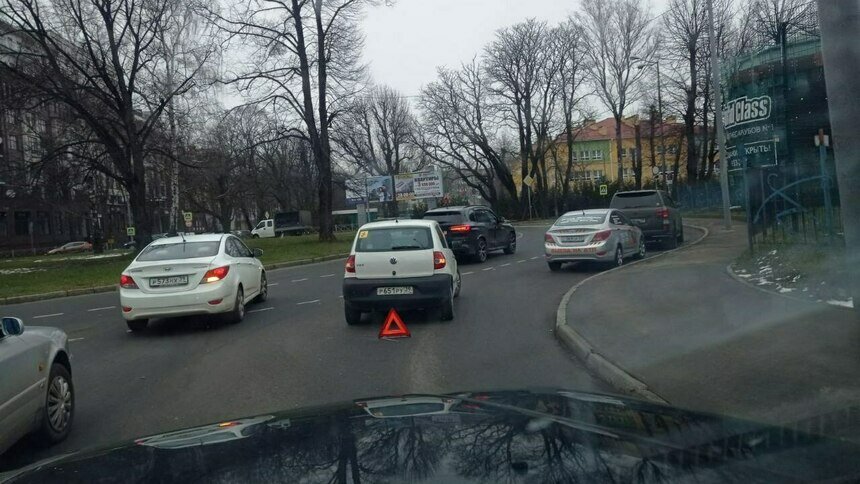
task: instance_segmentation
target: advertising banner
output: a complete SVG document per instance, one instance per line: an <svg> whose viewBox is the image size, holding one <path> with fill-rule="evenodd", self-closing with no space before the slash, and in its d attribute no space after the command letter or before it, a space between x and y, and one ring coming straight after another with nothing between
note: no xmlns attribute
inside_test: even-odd
<svg viewBox="0 0 860 484"><path fill-rule="evenodd" d="M363 188L366 194L368 202L390 202L393 195L397 201L408 201L427 198L440 198L444 196L442 177L440 173L434 172L425 172L423 173L406 173L392 176L370 176L365 179ZM349 189L348 183L347 201L358 200L360 195ZM363 199L364 193L360 197Z"/></svg>
<svg viewBox="0 0 860 484"><path fill-rule="evenodd" d="M366 191L369 202L387 202L392 201L393 188L391 176L384 175L386 176L374 176L366 178Z"/></svg>
<svg viewBox="0 0 860 484"><path fill-rule="evenodd" d="M441 173L435 172L429 172L425 173L417 173L413 174L414 198L420 199L425 198L440 198L444 195L443 190L443 185Z"/></svg>
<svg viewBox="0 0 860 484"><path fill-rule="evenodd" d="M397 201L407 201L415 199L414 186L414 179L412 173L398 174L394 176L396 197Z"/></svg>
<svg viewBox="0 0 860 484"><path fill-rule="evenodd" d="M723 116L726 132L726 140L729 171L742 168L745 160L746 166L755 167L770 166L779 164L778 150L779 134L775 129L772 117L773 102L770 96L766 95L751 97L745 95L728 101L724 107Z"/></svg>

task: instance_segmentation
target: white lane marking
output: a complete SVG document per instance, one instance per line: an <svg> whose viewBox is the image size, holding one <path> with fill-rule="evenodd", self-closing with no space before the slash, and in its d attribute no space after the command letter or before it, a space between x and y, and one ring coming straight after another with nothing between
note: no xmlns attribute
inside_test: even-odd
<svg viewBox="0 0 860 484"><path fill-rule="evenodd" d="M488 271L493 270L496 268L494 267L490 267L482 269L482 271Z"/></svg>
<svg viewBox="0 0 860 484"><path fill-rule="evenodd" d="M531 257L530 260L534 260L539 258L539 256L533 256L535 257Z"/></svg>
<svg viewBox="0 0 860 484"><path fill-rule="evenodd" d="M92 312L106 310L115 308L117 306L108 306L106 307L102 307L90 309L86 310L89 312Z"/></svg>
<svg viewBox="0 0 860 484"><path fill-rule="evenodd" d="M469 271L471 272L466 272L460 274L462 275L470 275L474 273L473 271Z"/></svg>
<svg viewBox="0 0 860 484"><path fill-rule="evenodd" d="M321 275L320 278L324 278L333 277L336 275L334 274L327 274L325 275Z"/></svg>
<svg viewBox="0 0 860 484"><path fill-rule="evenodd" d="M307 278L299 278L301 279L296 279L290 281L293 283L294 283L306 281L309 279Z"/></svg>
<svg viewBox="0 0 860 484"><path fill-rule="evenodd" d="M522 260L518 260L517 263L523 263L527 261L528 260L524 259Z"/></svg>
<svg viewBox="0 0 860 484"><path fill-rule="evenodd" d="M273 283L268 283L268 286L276 286L280 284L276 282L275 282Z"/></svg>
<svg viewBox="0 0 860 484"><path fill-rule="evenodd" d="M500 267L506 267L511 265L510 263L506 263L499 266Z"/></svg>
<svg viewBox="0 0 860 484"><path fill-rule="evenodd" d="M33 316L32 319L48 318L51 317L60 316L64 314L64 313L60 312L62 313L56 313L43 315Z"/></svg>
<svg viewBox="0 0 860 484"><path fill-rule="evenodd" d="M296 305L303 305L317 303L321 301L318 299L314 299L316 300L307 301L296 303Z"/></svg>
<svg viewBox="0 0 860 484"><path fill-rule="evenodd" d="M81 338L73 338L68 340L68 342L73 342L80 341L86 339L83 337L79 337Z"/></svg>
<svg viewBox="0 0 860 484"><path fill-rule="evenodd" d="M275 308L273 307L267 307L265 308L256 309L245 311L248 313L253 313L272 310Z"/></svg>

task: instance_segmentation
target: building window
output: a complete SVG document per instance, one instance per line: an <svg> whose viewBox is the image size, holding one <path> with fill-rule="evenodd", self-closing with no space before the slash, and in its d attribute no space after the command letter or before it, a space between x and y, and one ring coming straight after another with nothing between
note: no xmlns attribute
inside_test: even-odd
<svg viewBox="0 0 860 484"><path fill-rule="evenodd" d="M59 212L55 214L54 221L55 232L58 234L63 234L63 226L62 213Z"/></svg>
<svg viewBox="0 0 860 484"><path fill-rule="evenodd" d="M604 174L603 170L595 170L594 173L595 181L600 181L604 179Z"/></svg>
<svg viewBox="0 0 860 484"><path fill-rule="evenodd" d="M17 136L15 135L10 135L9 140L9 148L10 152L14 152L18 150Z"/></svg>
<svg viewBox="0 0 860 484"><path fill-rule="evenodd" d="M15 219L15 235L20 236L24 236L29 235L29 227L31 219L30 212L15 211L14 215Z"/></svg>
<svg viewBox="0 0 860 484"><path fill-rule="evenodd" d="M604 154L603 150L597 150L593 153L595 153L595 159L598 160L603 160L604 158Z"/></svg>
<svg viewBox="0 0 860 484"><path fill-rule="evenodd" d="M572 158L573 160L577 160L578 158L577 152L575 151L573 152L572 153Z"/></svg>
<svg viewBox="0 0 860 484"><path fill-rule="evenodd" d="M589 160L591 159L590 152L589 150L584 150L586 151L581 152L582 158L582 160Z"/></svg>
<svg viewBox="0 0 860 484"><path fill-rule="evenodd" d="M49 212L40 211L36 212L36 220L34 226L34 235L50 235L50 217Z"/></svg>

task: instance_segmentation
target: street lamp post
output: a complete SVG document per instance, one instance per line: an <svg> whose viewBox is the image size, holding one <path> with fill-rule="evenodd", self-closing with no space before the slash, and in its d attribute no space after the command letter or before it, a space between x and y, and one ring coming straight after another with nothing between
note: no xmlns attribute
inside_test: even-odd
<svg viewBox="0 0 860 484"><path fill-rule="evenodd" d="M728 164L725 135L725 130L722 113L722 104L720 84L720 67L717 42L715 32L712 0L707 0L708 27L710 42L711 78L714 100L714 115L716 127L716 132L720 156L720 179L722 202L723 220L725 230L731 230L731 218L728 181Z"/></svg>
<svg viewBox="0 0 860 484"><path fill-rule="evenodd" d="M664 190L668 190L667 166L665 156L665 140L662 95L662 85L659 59L652 61L643 61L643 63L638 66L638 69L642 69L647 66L655 66L657 75L658 113L660 132L661 154L661 168L663 179L663 186ZM631 60L644 60L638 57L632 57Z"/></svg>

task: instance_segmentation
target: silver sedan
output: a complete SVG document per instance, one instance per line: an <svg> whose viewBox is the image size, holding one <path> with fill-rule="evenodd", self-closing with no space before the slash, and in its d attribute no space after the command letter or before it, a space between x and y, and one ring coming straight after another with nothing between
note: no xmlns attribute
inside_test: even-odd
<svg viewBox="0 0 860 484"><path fill-rule="evenodd" d="M74 390L71 377L71 367L66 335L62 330L48 327L25 327L19 318L5 317L0 320L0 400L0 454L25 435L33 433L44 443L55 443L65 439L69 432L74 410Z"/></svg>
<svg viewBox="0 0 860 484"><path fill-rule="evenodd" d="M635 226L620 211L608 209L592 209L565 213L552 225L545 235L545 257L551 271L559 271L564 262L587 261L594 261L607 263L613 266L621 266L627 257L640 258L645 257L645 242L641 230Z"/></svg>

